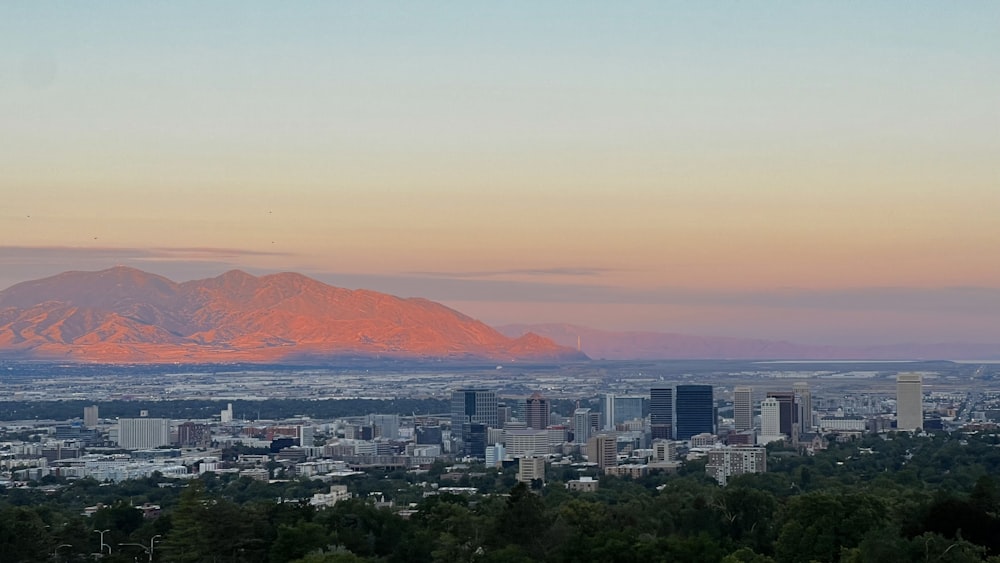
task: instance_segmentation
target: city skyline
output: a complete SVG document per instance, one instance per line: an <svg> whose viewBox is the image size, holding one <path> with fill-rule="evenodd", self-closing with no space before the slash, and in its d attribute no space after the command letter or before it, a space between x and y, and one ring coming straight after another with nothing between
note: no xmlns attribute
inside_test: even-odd
<svg viewBox="0 0 1000 563"><path fill-rule="evenodd" d="M201 4L64 6L11 3L0 8L0 185L0 288L67 270L97 270L124 263L180 281L210 277L236 267L255 274L295 270L334 285L433 299L493 325L562 321L591 327L789 340L806 343L988 342L1000 340L1000 267L990 258L1000 246L998 168L994 155L1000 153L999 6L888 2L874 6L796 5L769 13L760 6L638 2L617 6L555 4L377 6L305 4L292 9L251 2L236 8Z"/></svg>

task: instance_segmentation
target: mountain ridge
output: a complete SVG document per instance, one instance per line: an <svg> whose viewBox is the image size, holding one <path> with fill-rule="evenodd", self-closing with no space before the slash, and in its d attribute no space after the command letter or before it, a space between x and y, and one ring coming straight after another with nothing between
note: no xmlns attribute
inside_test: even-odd
<svg viewBox="0 0 1000 563"><path fill-rule="evenodd" d="M234 269L216 277L180 283L133 268L119 266L95 272L66 272L46 278L19 283L0 292L0 357L31 359L54 359L86 362L193 363L220 361L271 362L293 357L327 358L344 357L392 357L417 359L562 360L586 359L573 348L560 347L544 337L508 338L486 324L436 302L421 298L403 298L367 290L352 290L328 285L303 275L290 272L256 276Z"/></svg>

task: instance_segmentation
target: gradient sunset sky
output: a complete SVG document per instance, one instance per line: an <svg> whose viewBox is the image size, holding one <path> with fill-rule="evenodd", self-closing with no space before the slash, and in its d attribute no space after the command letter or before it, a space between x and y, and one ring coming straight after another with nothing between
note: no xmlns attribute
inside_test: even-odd
<svg viewBox="0 0 1000 563"><path fill-rule="evenodd" d="M602 328L782 339L805 343L1000 342L1000 3L996 2L427 2L297 2L41 3L0 3L0 287L66 270L97 270L123 263L181 280L213 276L235 267L257 274L292 269L336 285L435 299L489 323L567 322Z"/></svg>

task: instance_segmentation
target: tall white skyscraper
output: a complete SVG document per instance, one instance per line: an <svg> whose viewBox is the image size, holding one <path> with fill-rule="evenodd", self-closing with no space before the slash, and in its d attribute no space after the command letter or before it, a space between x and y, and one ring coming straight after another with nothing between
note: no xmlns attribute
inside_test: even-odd
<svg viewBox="0 0 1000 563"><path fill-rule="evenodd" d="M587 408L579 408L574 411L573 423L574 441L580 444L585 444L591 435L591 409Z"/></svg>
<svg viewBox="0 0 1000 563"><path fill-rule="evenodd" d="M753 426L753 414L752 391L752 387L736 387L734 390L734 413L735 431L741 431L750 430Z"/></svg>
<svg viewBox="0 0 1000 563"><path fill-rule="evenodd" d="M118 444L121 448L130 450L141 449L149 449L170 445L170 419L154 418L121 418L118 425Z"/></svg>
<svg viewBox="0 0 1000 563"><path fill-rule="evenodd" d="M601 403L602 411L603 429L607 431L614 430L615 428L615 394L603 394Z"/></svg>
<svg viewBox="0 0 1000 563"><path fill-rule="evenodd" d="M897 374L897 429L903 431L922 430L923 426L922 381L921 374Z"/></svg>
<svg viewBox="0 0 1000 563"><path fill-rule="evenodd" d="M779 439L783 436L780 430L780 404L777 398L772 397L768 397L761 402L761 425L760 434L761 438L760 442L767 443L765 442Z"/></svg>

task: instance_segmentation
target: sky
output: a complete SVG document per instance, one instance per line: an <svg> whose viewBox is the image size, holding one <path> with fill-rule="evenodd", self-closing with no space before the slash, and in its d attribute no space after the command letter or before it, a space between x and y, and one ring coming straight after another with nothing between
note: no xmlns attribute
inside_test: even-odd
<svg viewBox="0 0 1000 563"><path fill-rule="evenodd" d="M0 3L0 287L68 270L97 270L124 263L180 281L214 276L235 267L256 274L295 270L334 285L431 298L491 324L565 322L598 328L779 339L805 343L1000 342L1000 3L994 2L377 2L8 2Z"/></svg>

